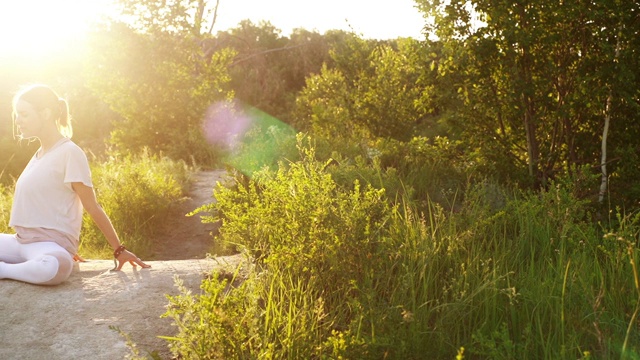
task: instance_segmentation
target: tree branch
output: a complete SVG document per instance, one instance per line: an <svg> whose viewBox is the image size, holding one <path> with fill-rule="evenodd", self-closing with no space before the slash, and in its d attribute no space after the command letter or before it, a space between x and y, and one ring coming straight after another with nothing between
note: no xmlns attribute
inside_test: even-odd
<svg viewBox="0 0 640 360"><path fill-rule="evenodd" d="M215 24L217 20L217 14L219 6L220 0L216 0L216 4L213 11L213 18L208 32L210 36L211 35Z"/></svg>

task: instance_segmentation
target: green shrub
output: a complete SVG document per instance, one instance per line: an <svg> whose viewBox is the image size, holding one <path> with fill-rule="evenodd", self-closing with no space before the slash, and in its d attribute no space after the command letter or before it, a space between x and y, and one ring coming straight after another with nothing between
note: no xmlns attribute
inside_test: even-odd
<svg viewBox="0 0 640 360"><path fill-rule="evenodd" d="M295 153L295 131L287 125L272 117L255 109L250 109L248 112L255 123L240 137L232 149L228 149L227 153L223 157L223 161L228 165L240 171L249 177L255 172L265 167L272 169L278 168L278 161L283 158L295 161L298 154Z"/></svg>
<svg viewBox="0 0 640 360"><path fill-rule="evenodd" d="M240 244L268 268L286 268L290 273L308 280L319 281L317 285L325 289L325 303L343 308L339 312L348 313L347 305L343 303L342 295L354 290L354 282L359 283L367 274L368 269L366 265L379 246L380 229L383 225L389 211L387 203L381 200L384 192L355 182L351 189L340 188L324 169L325 164L316 161L312 149L301 149L304 158L301 162L284 165L275 173L266 171L255 174L255 178L245 186L239 186L237 190L220 187L216 190L216 203L211 205L223 220L219 235L229 242ZM344 263L352 264L345 268Z"/></svg>
<svg viewBox="0 0 640 360"><path fill-rule="evenodd" d="M268 358L306 358L322 354L353 353L354 349L339 349L345 345L336 339L347 336L350 344L362 344L357 330L348 329L363 319L366 306L360 303L359 294L367 290L362 285L370 282L378 264L375 260L383 251L382 230L390 212L388 203L382 200L384 191L355 182L350 189L339 187L325 171L326 164L316 161L313 149L299 147L303 161L281 165L276 172L264 171L256 173L251 181L233 188L217 187L215 194L217 202L199 210L215 211L222 220L220 236L223 240L243 246L256 259L262 271L251 287L252 292L246 296L262 300L257 302L249 301L246 309L239 312L243 317L234 322L246 322L245 314L256 314L254 321L261 341L252 354L259 357L269 353ZM200 338L207 338L208 347L213 349L221 346L214 337L200 332ZM179 320L188 335L198 331L198 325ZM225 314L235 313L235 309L224 309ZM367 351L363 349L356 351L362 355ZM208 287L211 280L207 280L203 286ZM197 298L200 303L209 299ZM215 218L204 219L215 222Z"/></svg>
<svg viewBox="0 0 640 360"><path fill-rule="evenodd" d="M111 157L106 161L92 165L93 184L96 190L98 201L110 218L123 243L140 257L144 257L149 254L153 245L152 239L166 219L169 207L183 198L191 169L183 162L144 153L137 155ZM110 257L112 251L102 234L90 217L85 212L80 250L83 256L94 257Z"/></svg>
<svg viewBox="0 0 640 360"><path fill-rule="evenodd" d="M378 159L381 169L395 169L403 184L402 188L391 188L394 194L406 193L409 199L416 200L425 211L427 202L434 201L448 209L455 207L462 196L472 173L472 162L468 160L461 149L462 143L439 137L432 140L424 137L414 137L409 141L403 142L392 140L378 140L374 145L372 156Z"/></svg>
<svg viewBox="0 0 640 360"><path fill-rule="evenodd" d="M174 346L175 356L187 358L238 358L449 359L465 355L474 358L560 359L625 357L638 355L640 335L636 327L640 306L637 241L640 231L640 215L621 216L600 229L590 222L591 203L578 197L580 190L561 182L550 184L548 190L530 193L506 189L487 181L467 187L462 208L451 210L431 200L419 206L406 193L389 203L384 191L356 181L350 187L329 174L356 174L358 169L342 159L333 165L316 160L313 149L301 147L302 161L281 166L276 172L262 171L230 188L216 188L217 204L206 207L221 219L220 238L246 248L259 265L241 286L218 291L216 309L201 315L201 305L212 302L212 294L188 295L173 304L171 312L181 333L171 341L175 344L198 343L198 354ZM231 327L215 336L207 329L218 327L215 313L244 330ZM227 286L214 279L205 280L203 287ZM392 184L393 172L383 174L381 184ZM367 178L380 169L373 168L360 169Z"/></svg>
<svg viewBox="0 0 640 360"><path fill-rule="evenodd" d="M163 316L172 318L179 329L177 336L165 337L170 343L171 350L177 358L192 359L245 359L256 358L305 359L317 357L328 347L322 344L323 335L329 331L332 323L326 320L325 305L322 297L313 285L292 277L291 273L285 270L273 269L273 271L253 272L236 286L232 284L238 282L237 272L232 276L223 276L217 272L203 282L200 294L193 295L178 283L181 294L176 296L169 296L168 310Z"/></svg>
<svg viewBox="0 0 640 360"><path fill-rule="evenodd" d="M108 214L122 241L142 258L151 251L153 236L166 219L168 207L181 200L189 179L192 169L183 162L150 155L145 152L140 155L134 156L111 157L105 162L91 162L93 182L99 202ZM111 257L112 251L99 229L85 211L81 236L80 251L84 257ZM14 233L8 225L13 197L13 185L9 186L0 184L0 233Z"/></svg>
<svg viewBox="0 0 640 360"><path fill-rule="evenodd" d="M252 295L252 280L248 279L238 288L227 289L229 285L227 278L220 278L216 272L212 277L204 281L201 287L203 293L194 295L182 285L179 279L175 280L181 294L174 296L168 296L169 302L168 311L162 316L172 318L178 328L178 335L170 337L162 337L170 341L172 353L186 359L232 359L247 358L259 337L254 334L258 330L255 322L256 314L251 312L257 309L254 303L259 300Z"/></svg>

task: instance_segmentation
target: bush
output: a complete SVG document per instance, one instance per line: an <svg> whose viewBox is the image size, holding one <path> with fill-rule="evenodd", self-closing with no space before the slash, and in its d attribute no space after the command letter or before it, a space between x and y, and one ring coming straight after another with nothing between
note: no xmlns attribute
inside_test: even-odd
<svg viewBox="0 0 640 360"><path fill-rule="evenodd" d="M303 153L301 162L284 165L275 173L265 171L257 174L252 182L235 190L219 187L216 192L217 203L212 205L223 221L219 234L226 241L242 245L261 263L268 269L285 269L295 279L301 278L314 283L325 290L323 297L328 307L337 309L337 313L350 318L348 305L343 303L343 295L355 290L353 284L362 282L370 270L366 265L380 246L380 229L383 225L389 212L387 202L381 201L384 191L354 183L350 190L338 187L330 175L323 170L325 164L316 161L313 150L300 148Z"/></svg>
<svg viewBox="0 0 640 360"><path fill-rule="evenodd" d="M410 199L415 200L426 210L425 204L430 201L434 201L448 209L452 208L460 201L472 173L472 162L467 159L462 151L460 142L451 141L446 138L438 137L432 140L422 137L415 137L406 143L393 140L378 140L374 145L373 157L378 159L381 169L394 169L404 185L402 189L393 189L395 193L407 193Z"/></svg>
<svg viewBox="0 0 640 360"><path fill-rule="evenodd" d="M140 257L148 256L153 245L152 239L166 219L169 207L183 198L191 170L184 161L176 161L144 152L139 155L118 156L110 157L107 161L92 165L93 182L99 202L111 220L123 243ZM85 212L81 239L80 250L85 257L111 257L111 250L99 229Z"/></svg>
<svg viewBox="0 0 640 360"><path fill-rule="evenodd" d="M338 349L348 336L348 343L359 343L357 333L351 340L350 327L363 319L365 306L359 303L359 294L367 290L361 285L371 282L377 268L376 258L383 252L382 229L390 212L387 203L382 200L384 191L355 182L350 189L339 187L324 170L326 164L316 161L313 149L299 147L303 161L281 165L276 172L264 171L256 173L254 179L233 189L218 187L215 194L217 202L199 210L215 211L222 220L220 236L223 240L242 246L256 259L262 271L259 276L244 283L252 290L244 295L243 309L239 312L233 305L220 311L228 316L239 314L231 323L254 323L259 342L253 343L251 353L255 356L305 358L338 352L353 353L353 349ZM198 339L207 339L201 355L222 347L217 337L205 334L200 320L194 323L181 319L179 323L185 334L199 333ZM184 305L177 312L181 314L191 314L199 308L192 302L179 301L172 306ZM210 302L213 294L193 299L197 303ZM246 339L239 338L230 346L238 348L246 345ZM203 287L209 289L211 285L216 279L205 281ZM233 290L231 294L246 291L246 287ZM189 357L193 354L180 352L181 356ZM250 320L245 318L252 313L255 318ZM214 218L205 218L208 222L218 220ZM219 326L214 322L208 328Z"/></svg>
<svg viewBox="0 0 640 360"><path fill-rule="evenodd" d="M432 200L419 207L404 194L390 204L383 190L355 183L350 187L339 185L327 171L327 163L316 161L313 149L302 148L302 161L282 166L275 172L264 171L232 188L216 188L217 204L206 209L215 210L222 221L220 238L246 248L258 265L242 285L234 287L215 277L203 281L203 294L194 296L186 293L171 301L169 313L175 320L180 332L171 342L177 358L237 358L450 359L468 354L471 358L542 359L610 358L638 354L640 337L635 326L640 309L637 238L640 231L640 215L621 216L602 231L589 222L590 202L576 198L577 190L557 182L541 193L510 191L490 182L475 183L464 195L464 206L454 213ZM339 175L344 165L338 164L330 171Z"/></svg>

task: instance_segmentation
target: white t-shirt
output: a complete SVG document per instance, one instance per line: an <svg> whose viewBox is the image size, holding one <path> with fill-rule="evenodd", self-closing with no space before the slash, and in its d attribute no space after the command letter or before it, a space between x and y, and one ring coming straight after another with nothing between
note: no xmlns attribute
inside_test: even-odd
<svg viewBox="0 0 640 360"><path fill-rule="evenodd" d="M72 182L80 182L92 188L91 174L87 158L83 150L69 139L63 138L39 158L35 154L26 166L16 183L10 221L9 225L13 227L20 237L20 229L26 228L49 229L69 235L75 242L74 246L76 250L82 224L83 208L79 197L72 189Z"/></svg>

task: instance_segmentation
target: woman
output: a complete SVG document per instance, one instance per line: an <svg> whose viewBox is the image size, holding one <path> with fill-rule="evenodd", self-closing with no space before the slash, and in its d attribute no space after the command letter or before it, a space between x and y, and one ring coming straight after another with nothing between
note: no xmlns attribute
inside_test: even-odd
<svg viewBox="0 0 640 360"><path fill-rule="evenodd" d="M67 103L50 88L43 85L35 85L24 89L15 96L13 102L13 118L19 137L25 139L38 139L40 146L16 182L9 226L15 230L16 234L0 234L0 279L12 279L40 285L54 285L65 281L71 274L74 260L82 260L77 255L82 218L84 208L95 222L114 251L114 259L118 261L115 269L119 271L126 262L144 267L150 267L122 246L109 218L97 201L92 185L90 170L85 153L71 139L72 131Z"/></svg>

